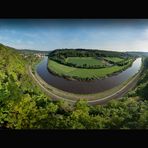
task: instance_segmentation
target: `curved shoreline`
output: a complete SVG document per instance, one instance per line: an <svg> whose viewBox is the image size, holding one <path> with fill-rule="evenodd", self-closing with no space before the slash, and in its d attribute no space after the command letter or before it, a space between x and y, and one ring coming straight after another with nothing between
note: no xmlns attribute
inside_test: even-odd
<svg viewBox="0 0 148 148"><path fill-rule="evenodd" d="M87 100L89 104L94 105L99 104L103 104L109 101L110 100L114 99L118 99L120 98L136 85L137 82L142 70L142 66L138 73L136 74L125 84L120 88L116 91L111 93L110 95L102 97L98 97L97 94L93 94L85 95L87 94L82 95L74 94L60 90L54 87L47 84L43 79L39 77L36 71L34 76L34 73L33 75L30 65L28 68L29 73L32 77L40 86L53 100L57 100L62 99L67 101L71 103L75 103L78 100L83 98ZM71 96L73 98L73 100L71 100ZM68 95L72 95L70 96ZM93 95L93 99L92 97ZM58 91L60 92L57 92Z"/></svg>
<svg viewBox="0 0 148 148"><path fill-rule="evenodd" d="M48 84L54 87L67 92L75 94L94 94L103 92L116 87L120 85L136 74L140 70L141 64L141 58L137 58L136 60L131 67L126 70L122 72L117 75L106 78L102 80L93 80L88 82L84 81L72 81L65 79L61 77L56 76L50 73L47 68L47 57L45 57L38 65L37 63L36 70L37 74Z"/></svg>
<svg viewBox="0 0 148 148"><path fill-rule="evenodd" d="M133 61L127 65L122 69L109 74L104 75L106 76L98 77L92 77L87 79L85 78L80 77L76 78L75 78L72 76L65 75L61 75L54 71L49 68L48 64L49 60L47 62L47 70L52 74L59 77L63 78L67 80L77 81L88 82L95 80L102 80L109 77L118 75L119 74L132 66L133 62L137 59L133 59L135 60L131 60ZM58 64L60 64L59 62Z"/></svg>

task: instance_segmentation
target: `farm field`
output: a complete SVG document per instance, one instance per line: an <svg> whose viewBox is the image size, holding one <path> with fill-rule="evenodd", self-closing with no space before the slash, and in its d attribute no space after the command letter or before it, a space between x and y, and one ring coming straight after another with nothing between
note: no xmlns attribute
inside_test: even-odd
<svg viewBox="0 0 148 148"><path fill-rule="evenodd" d="M120 62L126 60L118 57L106 57L103 59L107 59L105 60L113 62L115 63Z"/></svg>
<svg viewBox="0 0 148 148"><path fill-rule="evenodd" d="M68 63L70 63L75 64L79 66L83 66L85 64L91 66L97 65L98 66L105 66L105 61L98 59L93 58L95 57L68 57L68 59L67 57L65 61Z"/></svg>
<svg viewBox="0 0 148 148"><path fill-rule="evenodd" d="M48 69L55 74L59 75L60 76L65 76L71 79L78 78L78 79L82 79L82 80L84 79L89 80L93 79L102 78L114 73L118 72L124 69L128 65L122 66L116 66L108 67L97 69L92 69L78 68L67 66L59 63L52 60L49 60L48 63Z"/></svg>

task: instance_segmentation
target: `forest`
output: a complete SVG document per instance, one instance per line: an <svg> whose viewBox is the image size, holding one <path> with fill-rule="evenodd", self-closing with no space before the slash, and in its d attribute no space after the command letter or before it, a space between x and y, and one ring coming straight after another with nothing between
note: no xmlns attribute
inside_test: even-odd
<svg viewBox="0 0 148 148"><path fill-rule="evenodd" d="M8 47L4 45L0 44L0 125L1 129L66 129L147 129L148 127L148 91L148 58L145 58L144 63L144 68L136 88L128 93L123 99L119 100L113 100L109 102L105 105L100 105L92 106L88 105L85 100L79 100L73 105L68 104L68 102L62 100L58 101L52 101L52 99L44 94L38 86L34 83L32 79L29 75L27 69L28 65L35 63L37 59L31 54L29 58L24 58L17 50Z"/></svg>
<svg viewBox="0 0 148 148"><path fill-rule="evenodd" d="M124 53L122 52L108 51L93 49L94 50L90 49L69 49L65 48L67 49L59 49L53 50L53 51L49 53L49 57L56 57L54 56L60 57L64 56L65 57L86 57L105 56L103 57L107 56L111 57L118 56L132 56L130 53L130 55L126 52Z"/></svg>

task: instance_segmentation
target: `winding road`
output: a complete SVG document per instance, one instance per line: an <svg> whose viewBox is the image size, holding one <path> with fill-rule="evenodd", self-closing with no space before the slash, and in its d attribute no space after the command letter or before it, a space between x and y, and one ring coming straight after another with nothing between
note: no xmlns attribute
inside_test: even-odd
<svg viewBox="0 0 148 148"><path fill-rule="evenodd" d="M92 105L102 104L102 105L113 99L120 99L130 90L135 87L136 84L139 78L139 76L141 72L140 71L137 75L136 73L136 77L135 75L134 78L125 85L119 90L111 95L105 97L100 99L93 100L89 100L88 102L91 106ZM46 95L47 93L53 100L57 100L62 99L69 102L69 103L74 104L76 101L64 98L60 96L55 94L44 86L42 82L32 73L31 66L29 66L28 69L29 75L31 75L31 76L41 88L45 93L46 91Z"/></svg>

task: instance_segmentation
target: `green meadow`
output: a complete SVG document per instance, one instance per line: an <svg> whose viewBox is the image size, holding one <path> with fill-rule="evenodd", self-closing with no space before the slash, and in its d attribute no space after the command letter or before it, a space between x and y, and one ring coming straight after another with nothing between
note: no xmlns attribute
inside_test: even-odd
<svg viewBox="0 0 148 148"><path fill-rule="evenodd" d="M79 66L83 66L85 64L91 66L97 65L98 66L104 66L105 64L105 62L101 60L93 58L94 57L68 57L68 59L67 57L65 61L68 63L71 63Z"/></svg>
<svg viewBox="0 0 148 148"><path fill-rule="evenodd" d="M48 68L51 72L60 76L62 76L66 77L70 79L75 79L86 80L90 80L100 78L102 78L112 74L123 70L127 65L123 66L117 66L117 65L109 67L102 68L96 69L90 69L80 68L72 67L58 63L58 62L51 60L49 60L48 63ZM93 64L94 59L91 60L93 60L91 63L89 58L88 62ZM80 60L79 61L80 63Z"/></svg>

